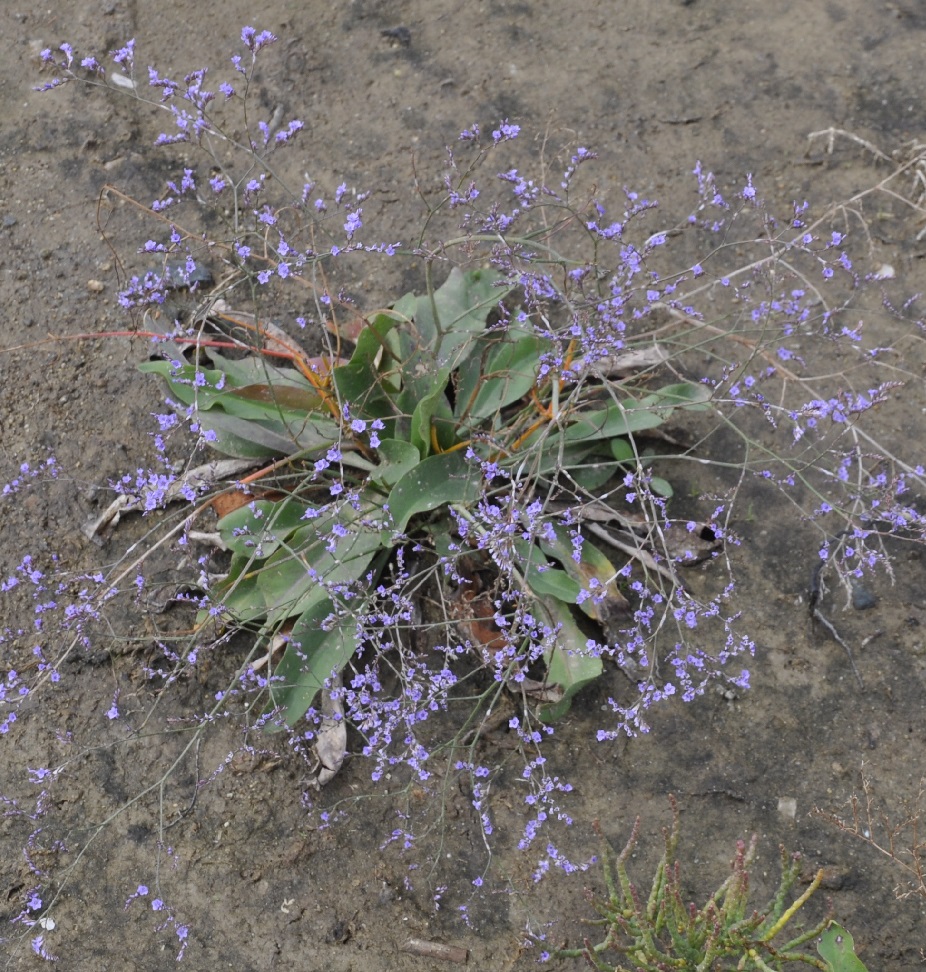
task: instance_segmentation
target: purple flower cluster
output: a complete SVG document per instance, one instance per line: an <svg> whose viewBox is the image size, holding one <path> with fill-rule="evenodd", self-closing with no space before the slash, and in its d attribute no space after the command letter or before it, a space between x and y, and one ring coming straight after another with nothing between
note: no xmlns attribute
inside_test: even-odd
<svg viewBox="0 0 926 972"><path fill-rule="evenodd" d="M2 495L9 496L20 491L27 484L40 480L57 478L59 469L56 459L52 455L34 466L27 461L20 465L18 476L3 486Z"/></svg>

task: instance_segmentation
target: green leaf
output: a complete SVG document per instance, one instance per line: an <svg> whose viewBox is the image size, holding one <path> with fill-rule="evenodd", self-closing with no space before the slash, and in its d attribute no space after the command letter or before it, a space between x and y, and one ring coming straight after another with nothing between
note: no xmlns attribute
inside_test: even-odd
<svg viewBox="0 0 926 972"><path fill-rule="evenodd" d="M556 434L544 448L536 465L531 467L531 471L538 477L551 475L563 469L573 469L582 464L587 458L596 453L597 443L581 444L565 444L560 436ZM524 458L520 451L512 456L505 465L510 466L523 463Z"/></svg>
<svg viewBox="0 0 926 972"><path fill-rule="evenodd" d="M204 430L214 432L217 437L216 447L226 454L243 458L289 455L299 451L327 448L339 437L338 423L323 409L308 411L302 407L318 399L311 385L297 373L285 376L268 365L274 385L260 384L252 380L264 370L252 366L248 368L214 355L214 359L222 364L223 370L201 369L187 364L176 370L168 361L147 362L140 366L142 371L163 375L173 395L184 405L196 405L198 418ZM226 366L232 369L234 378L223 371Z"/></svg>
<svg viewBox="0 0 926 972"><path fill-rule="evenodd" d="M215 433L217 439L210 444L218 451L235 458L265 458L291 454L298 450L291 437L255 421L236 418L217 411L198 417L203 431Z"/></svg>
<svg viewBox="0 0 926 972"><path fill-rule="evenodd" d="M467 462L462 449L451 452L437 454L424 459L398 481L389 496L388 505L393 521L393 528L398 533L404 533L412 517L450 503L469 504L479 499L482 484L480 469Z"/></svg>
<svg viewBox="0 0 926 972"><path fill-rule="evenodd" d="M273 415L285 412L297 414L321 410L324 406L322 398L314 389L274 383L272 384L252 384L230 391L227 396L217 400L221 403L228 401L234 404L240 402L242 407L246 407L248 403L252 403L258 416L269 413Z"/></svg>
<svg viewBox="0 0 926 972"><path fill-rule="evenodd" d="M398 321L405 318L400 312L383 311L376 315L359 334L350 362L333 369L332 380L341 401L350 403L353 417L382 418L391 412L386 392L381 381L381 372L389 367L391 354L388 338Z"/></svg>
<svg viewBox="0 0 926 972"><path fill-rule="evenodd" d="M304 376L294 369L283 369L275 367L262 357L251 357L239 359L227 358L212 349L205 353L214 365L212 369L185 363L175 370L171 361L163 360L145 362L139 365L141 372L161 374L168 381L177 396L187 404L197 401L211 402L213 398L222 396L251 385L259 385L302 390L309 394L316 394L314 387Z"/></svg>
<svg viewBox="0 0 926 972"><path fill-rule="evenodd" d="M226 386L232 388L243 387L250 384L268 382L278 386L291 384L298 387L312 387L305 377L293 368L281 368L272 364L267 357L259 354L241 358L232 358L224 356L217 349L205 349L204 353L210 358L215 368L226 376Z"/></svg>
<svg viewBox="0 0 926 972"><path fill-rule="evenodd" d="M483 352L478 356L472 355L460 371L456 407L457 416L471 424L478 423L525 396L536 384L542 354L550 344L532 333L508 331L502 339L487 335L479 341L476 348L483 347Z"/></svg>
<svg viewBox="0 0 926 972"><path fill-rule="evenodd" d="M290 642L273 675L282 680L271 684L272 705L283 708L285 725L293 726L309 709L328 678L343 669L358 648L354 620L349 617L332 623L333 605L329 598L324 598L311 606L296 619L290 637Z"/></svg>
<svg viewBox="0 0 926 972"><path fill-rule="evenodd" d="M478 269L465 272L454 266L445 282L430 295L419 297L415 315L415 325L420 335L432 350L433 359L438 368L457 368L473 350L472 337L484 331L487 316L510 289L497 286L498 274L493 271Z"/></svg>
<svg viewBox="0 0 926 972"><path fill-rule="evenodd" d="M832 923L822 935L818 943L818 952L827 964L830 972L868 972L866 967L854 952L854 943L852 935L838 924Z"/></svg>
<svg viewBox="0 0 926 972"><path fill-rule="evenodd" d="M601 675L604 668L600 658L589 654L586 644L587 639L576 623L568 606L553 598L544 600L543 604L554 625L559 627L554 643L545 652L547 667L547 681L563 688L563 696L558 702L541 705L538 715L542 721L551 722L561 718L569 709L574 695Z"/></svg>
<svg viewBox="0 0 926 972"><path fill-rule="evenodd" d="M573 556L573 545L568 532L564 527L554 525L554 540L544 536L540 541L543 551L558 560L567 574L583 589L592 595L583 600L579 607L588 616L603 626L606 632L616 618L627 612L627 602L617 585L617 570L606 555L587 539L583 541L581 548L581 560L577 562Z"/></svg>
<svg viewBox="0 0 926 972"><path fill-rule="evenodd" d="M615 437L624 437L662 425L668 420L676 407L698 408L710 399L711 391L707 386L690 383L681 383L666 387L641 399L610 403L604 408L598 408L581 411L573 422L567 426L564 435L566 441L573 442L589 439L609 440Z"/></svg>
<svg viewBox="0 0 926 972"><path fill-rule="evenodd" d="M227 575L215 585L212 594L215 603L221 603L227 616L239 625L262 620L266 616L267 606L262 591L257 587L254 558L247 555L237 554L232 557ZM200 618L200 622L206 619Z"/></svg>
<svg viewBox="0 0 926 972"><path fill-rule="evenodd" d="M569 603L575 603L581 590L578 584L563 571L552 567L546 557L535 543L521 538L514 538L513 548L518 561L518 566L527 584L534 593L541 596L551 596Z"/></svg>
<svg viewBox="0 0 926 972"><path fill-rule="evenodd" d="M617 473L617 463L601 458L598 453L593 453L585 462L569 467L570 473L577 484L589 493L594 493Z"/></svg>
<svg viewBox="0 0 926 972"><path fill-rule="evenodd" d="M663 478L653 476L650 480L649 485L652 492L665 498L671 498L674 494L673 488L669 482Z"/></svg>
<svg viewBox="0 0 926 972"><path fill-rule="evenodd" d="M609 444L612 455L617 462L627 462L635 459L636 454L630 442L625 438L613 438Z"/></svg>
<svg viewBox="0 0 926 972"><path fill-rule="evenodd" d="M280 545L288 539L299 526L304 524L304 517L308 508L307 504L290 497L279 501L259 499L227 514L218 521L217 528L226 547L236 553L254 558L263 559L272 555Z"/></svg>
<svg viewBox="0 0 926 972"><path fill-rule="evenodd" d="M397 439L382 439L377 450L379 465L370 473L370 481L386 489L393 487L404 475L416 467L421 461L418 449L408 441Z"/></svg>
<svg viewBox="0 0 926 972"><path fill-rule="evenodd" d="M631 403L627 406L612 403L606 407L598 407L581 411L563 428L550 424L536 429L521 445L518 452L519 456L540 446L541 450L540 472L551 472L561 468L569 468L577 463L576 456L584 457L610 441L621 441L621 446L613 446L615 457L622 461L632 458L633 451L627 454L628 445L622 437L659 426L665 422L665 414L657 410L638 407L638 403Z"/></svg>
<svg viewBox="0 0 926 972"><path fill-rule="evenodd" d="M445 394L441 394L438 399L431 417L431 427L440 451L445 452L449 451L460 444L460 439L458 435L458 425L454 417L449 403Z"/></svg>
<svg viewBox="0 0 926 972"><path fill-rule="evenodd" d="M392 316L400 325L407 324L413 319L418 303L419 298L413 293L408 293L393 304L391 311L381 312L388 316Z"/></svg>
<svg viewBox="0 0 926 972"><path fill-rule="evenodd" d="M359 511L347 503L330 510L296 530L286 544L265 560L256 573L256 583L266 602L268 623L272 624L300 614L324 599L329 586L357 582L366 571L376 552L383 547L383 535L378 525L373 525L373 519L382 513L371 503L361 503ZM345 535L339 536L334 532L335 524Z"/></svg>
<svg viewBox="0 0 926 972"><path fill-rule="evenodd" d="M218 412L210 412L198 415L199 423L205 431L215 431L219 441L213 444L222 451L234 456L244 458L279 455L292 455L300 451L313 452L327 449L340 438L336 423L307 416L297 425L287 426L281 422L269 420L260 421L243 419Z"/></svg>
<svg viewBox="0 0 926 972"><path fill-rule="evenodd" d="M585 440L608 440L614 437L628 435L660 426L666 421L667 415L658 409L643 406L642 403L630 402L620 404L612 402L605 409L591 409L582 411L576 421L567 426L564 433L565 439L570 442Z"/></svg>
<svg viewBox="0 0 926 972"><path fill-rule="evenodd" d="M696 406L705 404L710 401L712 394L710 387L705 384L688 382L683 382L663 387L654 393L658 398L661 404L668 404L682 406Z"/></svg>
<svg viewBox="0 0 926 972"><path fill-rule="evenodd" d="M526 571L526 579L532 591L542 597L547 596L554 597L566 603L575 604L581 591L580 585L565 572L552 567L543 571L539 571L536 566L532 565Z"/></svg>
<svg viewBox="0 0 926 972"><path fill-rule="evenodd" d="M449 448L456 440L455 427L446 394L450 376L472 353L476 339L484 332L488 313L507 291L495 286L495 275L483 270L463 272L454 267L445 283L429 296L406 295L402 302L404 311L412 319L388 336L396 338L390 347L397 364L388 377L395 390L392 394L397 421L393 437L408 437L421 451L422 458L430 453L431 416L439 415L445 420L436 432L442 448Z"/></svg>
<svg viewBox="0 0 926 972"><path fill-rule="evenodd" d="M357 337L354 353L351 355L350 364L366 363L371 365L380 354L388 352L389 347L387 337L396 326L407 320L408 313L413 312L414 308L413 302L407 297L397 302L393 310L380 311L370 319Z"/></svg>
<svg viewBox="0 0 926 972"><path fill-rule="evenodd" d="M410 441L419 450L419 454L423 458L429 455L432 447L431 438L431 428L432 418L436 413L446 418L451 412L445 396L445 391L449 378L449 369L444 369L434 374L429 392L417 401L412 414Z"/></svg>

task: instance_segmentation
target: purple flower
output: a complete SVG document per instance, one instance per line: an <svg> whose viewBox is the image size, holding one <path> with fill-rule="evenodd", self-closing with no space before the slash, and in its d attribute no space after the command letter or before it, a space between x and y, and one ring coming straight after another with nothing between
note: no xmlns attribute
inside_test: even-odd
<svg viewBox="0 0 926 972"><path fill-rule="evenodd" d="M349 240L353 238L354 233L358 231L362 226L361 215L362 209L348 214L344 227L346 233Z"/></svg>
<svg viewBox="0 0 926 972"><path fill-rule="evenodd" d="M282 144L288 142L293 136L304 128L304 123L298 120L289 121L287 128L276 133L274 141L278 144Z"/></svg>
<svg viewBox="0 0 926 972"><path fill-rule="evenodd" d="M134 57L135 40L131 38L124 47L112 52L112 56L114 61L119 64L123 64L129 68L133 67Z"/></svg>
<svg viewBox="0 0 926 972"><path fill-rule="evenodd" d="M165 78L161 78L155 68L149 66L148 70L149 78L149 86L154 87L161 88L163 92L161 99L162 103L171 99L175 94L179 86L174 82Z"/></svg>
<svg viewBox="0 0 926 972"><path fill-rule="evenodd" d="M500 124L498 129L492 131L493 142L497 144L502 141L513 140L519 135L520 129L518 125L509 123L507 119Z"/></svg>
<svg viewBox="0 0 926 972"><path fill-rule="evenodd" d="M139 884L135 892L128 897L123 908L127 909L132 901L139 897L147 896L149 892L149 888L143 884Z"/></svg>
<svg viewBox="0 0 926 972"><path fill-rule="evenodd" d="M242 29L241 36L242 41L252 54L256 54L261 48L272 43L276 42L278 38L269 31L265 30L258 33L253 27L247 26Z"/></svg>

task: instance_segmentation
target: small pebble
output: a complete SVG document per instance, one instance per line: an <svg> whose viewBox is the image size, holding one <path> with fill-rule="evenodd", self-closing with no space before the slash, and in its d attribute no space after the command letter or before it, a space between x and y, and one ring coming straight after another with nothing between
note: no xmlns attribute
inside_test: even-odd
<svg viewBox="0 0 926 972"><path fill-rule="evenodd" d="M109 80L114 86L135 91L136 87L135 82L129 77L116 71L110 71L107 76Z"/></svg>
<svg viewBox="0 0 926 972"><path fill-rule="evenodd" d="M875 595L862 584L857 583L852 585L851 599L852 607L856 610L862 611L873 608L877 602Z"/></svg>
<svg viewBox="0 0 926 972"><path fill-rule="evenodd" d="M788 797L780 797L778 803L778 812L783 816L793 820L796 816L797 808L797 802L796 798Z"/></svg>
<svg viewBox="0 0 926 972"><path fill-rule="evenodd" d="M105 289L105 285L101 281L94 279L87 280L87 289L94 293L101 293Z"/></svg>
<svg viewBox="0 0 926 972"><path fill-rule="evenodd" d="M381 31L381 36L388 38L393 41L395 45L405 47L410 46L412 38L411 31L402 24L393 28L385 29Z"/></svg>

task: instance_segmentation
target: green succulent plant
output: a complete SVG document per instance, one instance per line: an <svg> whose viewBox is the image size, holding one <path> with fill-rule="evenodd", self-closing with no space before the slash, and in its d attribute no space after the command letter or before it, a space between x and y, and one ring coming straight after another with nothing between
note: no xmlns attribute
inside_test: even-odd
<svg viewBox="0 0 926 972"><path fill-rule="evenodd" d="M865 966L855 954L852 936L828 916L807 930L788 930L798 912L818 889L823 877L822 869L794 902L789 898L802 873L801 855L790 855L781 847L781 879L774 897L759 909L749 906L750 869L756 855L757 838L738 842L728 877L701 908L685 901L677 853L680 836L680 817L676 801L672 797L673 826L664 830L664 848L647 898L643 898L640 887L633 882L626 868L639 839L640 821L638 817L623 851L616 855L596 824L602 843L607 897L588 896L600 918L590 923L605 929L605 937L595 945L586 936L582 948L562 949L553 954L559 959L580 958L599 972L719 972L726 969L741 972L778 972L792 964L800 964L831 972L866 972ZM802 950L815 942L820 958Z"/></svg>

